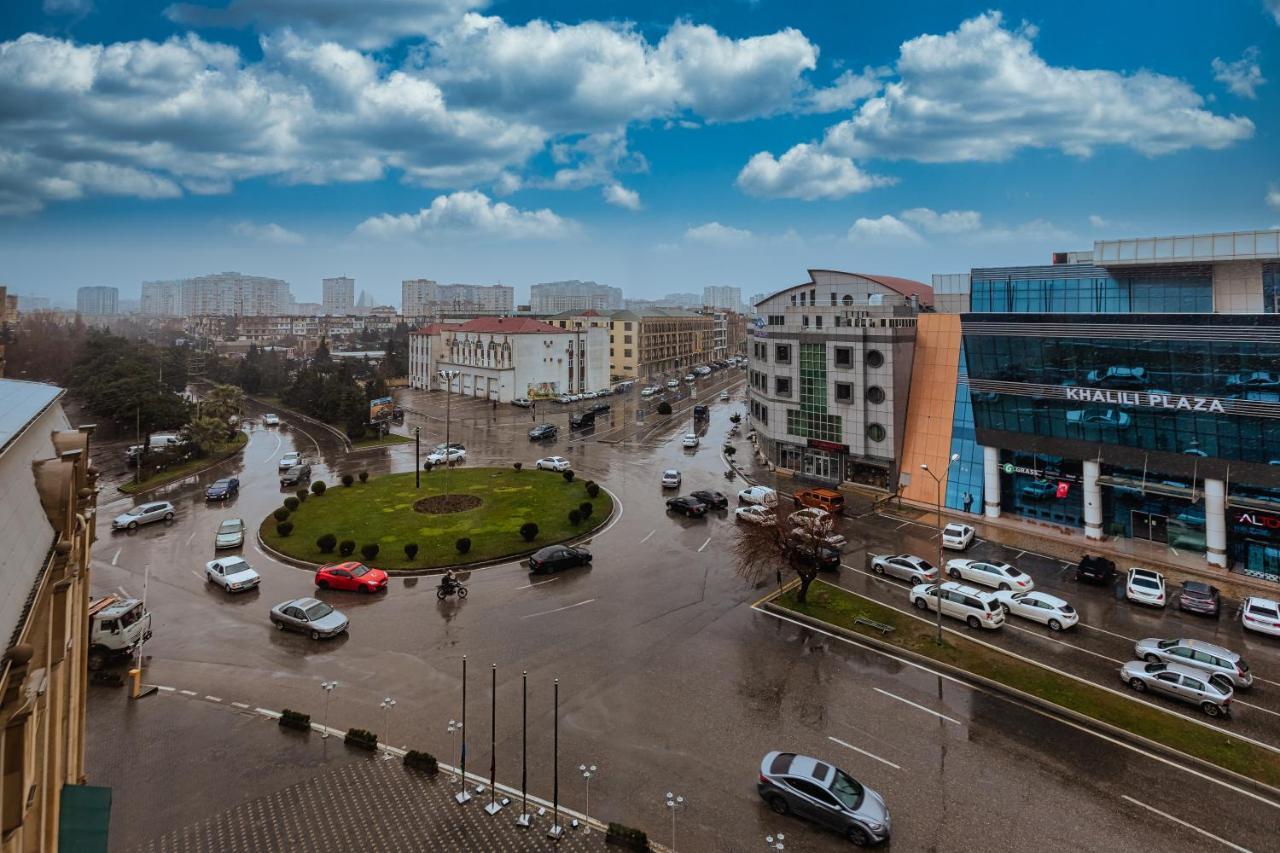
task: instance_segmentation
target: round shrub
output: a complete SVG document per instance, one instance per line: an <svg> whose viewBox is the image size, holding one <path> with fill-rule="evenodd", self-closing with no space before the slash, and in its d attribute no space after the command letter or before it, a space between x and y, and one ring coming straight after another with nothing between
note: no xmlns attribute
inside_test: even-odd
<svg viewBox="0 0 1280 853"><path fill-rule="evenodd" d="M286 537L290 535L294 528L293 522L284 521L276 524L276 531L279 536Z"/></svg>
<svg viewBox="0 0 1280 853"><path fill-rule="evenodd" d="M327 487L324 481L316 481L311 484L311 492L318 496L323 495Z"/></svg>
<svg viewBox="0 0 1280 853"><path fill-rule="evenodd" d="M338 546L338 549L341 556L346 557L350 556L355 551L356 544L353 540L347 539L340 542Z"/></svg>
<svg viewBox="0 0 1280 853"><path fill-rule="evenodd" d="M414 543L408 543L404 545L404 552L407 560L412 561L418 552L419 548L418 544Z"/></svg>
<svg viewBox="0 0 1280 853"><path fill-rule="evenodd" d="M293 512L297 510L300 504L299 498L292 496L285 498L284 507Z"/></svg>
<svg viewBox="0 0 1280 853"><path fill-rule="evenodd" d="M360 471L358 476L361 483L366 483L369 477L369 471L365 470Z"/></svg>
<svg viewBox="0 0 1280 853"><path fill-rule="evenodd" d="M350 487L354 482L354 478L351 474L347 473L342 475L341 480L342 484L346 487Z"/></svg>
<svg viewBox="0 0 1280 853"><path fill-rule="evenodd" d="M537 524L532 522L525 522L520 528L520 535L526 542L530 542L538 536L539 528Z"/></svg>
<svg viewBox="0 0 1280 853"><path fill-rule="evenodd" d="M580 514L583 519L589 518L593 511L593 505L589 502L582 502L578 507Z"/></svg>
<svg viewBox="0 0 1280 853"><path fill-rule="evenodd" d="M375 543L369 543L361 546L361 554L366 561L371 561L377 558L380 548L379 544Z"/></svg>
<svg viewBox="0 0 1280 853"><path fill-rule="evenodd" d="M599 495L600 489L599 485L593 480L586 481L585 487L586 491L590 498L594 499Z"/></svg>
<svg viewBox="0 0 1280 853"><path fill-rule="evenodd" d="M741 414L735 413L730 416L730 421L735 424L740 423L741 419Z"/></svg>
<svg viewBox="0 0 1280 853"><path fill-rule="evenodd" d="M273 516L277 522L283 522L287 520L290 514L290 510L283 506L273 511Z"/></svg>
<svg viewBox="0 0 1280 853"><path fill-rule="evenodd" d="M472 544L470 538L462 537L456 541L455 546L458 552L464 555L469 552Z"/></svg>
<svg viewBox="0 0 1280 853"><path fill-rule="evenodd" d="M562 472L562 475L567 483L571 483L574 479L575 475L574 470L570 469Z"/></svg>
<svg viewBox="0 0 1280 853"><path fill-rule="evenodd" d="M522 462L514 462L513 465L513 469L518 472L522 470Z"/></svg>
<svg viewBox="0 0 1280 853"><path fill-rule="evenodd" d="M669 402L663 401L658 404L657 413L660 415L670 415L672 412L672 408Z"/></svg>
<svg viewBox="0 0 1280 853"><path fill-rule="evenodd" d="M337 539L335 535L331 533L326 533L317 538L316 543L316 547L323 553L332 553L337 545Z"/></svg>
<svg viewBox="0 0 1280 853"><path fill-rule="evenodd" d="M305 501L309 493L305 487L297 490L295 494L299 502Z"/></svg>
<svg viewBox="0 0 1280 853"><path fill-rule="evenodd" d="M572 525L577 526L582 520L581 512L577 509L569 510L568 519Z"/></svg>

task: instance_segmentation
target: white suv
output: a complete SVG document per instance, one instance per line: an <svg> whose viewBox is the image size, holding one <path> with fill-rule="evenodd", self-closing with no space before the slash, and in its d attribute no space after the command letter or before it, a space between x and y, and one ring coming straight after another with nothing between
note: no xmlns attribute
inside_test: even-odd
<svg viewBox="0 0 1280 853"><path fill-rule="evenodd" d="M975 535L975 529L967 524L957 523L949 523L943 528L942 539L944 547L950 549L963 550L968 547Z"/></svg>
<svg viewBox="0 0 1280 853"><path fill-rule="evenodd" d="M993 594L954 582L946 582L938 586L934 584L920 584L910 590L910 600L917 609L937 611L937 602L940 590L942 598L942 614L965 621L972 628L997 629L1003 626L1005 619L1004 611Z"/></svg>
<svg viewBox="0 0 1280 853"><path fill-rule="evenodd" d="M1001 590L1010 590L1024 592L1034 589L1035 585L1033 579L1012 565L1001 563L994 563L978 560L954 559L947 562L946 566L947 574L954 579L974 582Z"/></svg>

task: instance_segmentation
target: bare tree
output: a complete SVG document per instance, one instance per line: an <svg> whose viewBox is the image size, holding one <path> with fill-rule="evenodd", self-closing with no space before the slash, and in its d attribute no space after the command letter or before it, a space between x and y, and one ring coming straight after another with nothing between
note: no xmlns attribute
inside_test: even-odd
<svg viewBox="0 0 1280 853"><path fill-rule="evenodd" d="M831 550L825 541L832 533L832 521L829 515L809 524L794 522L784 514L775 513L773 524L738 524L738 536L733 549L736 573L754 586L776 578L781 585L784 576L794 575L801 581L796 600L806 602L808 589L820 570L823 552Z"/></svg>

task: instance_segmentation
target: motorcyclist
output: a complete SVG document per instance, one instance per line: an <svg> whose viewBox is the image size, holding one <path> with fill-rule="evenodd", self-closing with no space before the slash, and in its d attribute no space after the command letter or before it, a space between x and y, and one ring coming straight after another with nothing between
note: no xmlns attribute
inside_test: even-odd
<svg viewBox="0 0 1280 853"><path fill-rule="evenodd" d="M443 574L440 586L448 593L452 593L457 588L458 584L456 573L451 567Z"/></svg>

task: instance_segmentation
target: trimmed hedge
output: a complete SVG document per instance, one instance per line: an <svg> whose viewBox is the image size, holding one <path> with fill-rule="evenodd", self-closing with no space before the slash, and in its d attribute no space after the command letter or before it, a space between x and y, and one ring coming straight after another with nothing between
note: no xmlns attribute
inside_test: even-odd
<svg viewBox="0 0 1280 853"><path fill-rule="evenodd" d="M342 475L341 480L344 487L349 487L353 485L355 478L351 474L347 473Z"/></svg>
<svg viewBox="0 0 1280 853"><path fill-rule="evenodd" d="M672 415L672 407L668 402L664 401L659 403L657 410L658 415Z"/></svg>
<svg viewBox="0 0 1280 853"><path fill-rule="evenodd" d="M404 552L407 559L411 561L414 560L419 549L418 543L408 543L404 545Z"/></svg>
<svg viewBox="0 0 1280 853"><path fill-rule="evenodd" d="M307 498L309 494L308 490L304 487L299 489L295 492L295 495L300 502L304 502Z"/></svg>
<svg viewBox="0 0 1280 853"><path fill-rule="evenodd" d="M282 711L281 716L278 721L279 727L303 731L310 731L310 715L288 709L287 708Z"/></svg>
<svg viewBox="0 0 1280 853"><path fill-rule="evenodd" d="M369 478L369 472L366 470L360 470L358 477L362 484L367 482Z"/></svg>
<svg viewBox="0 0 1280 853"><path fill-rule="evenodd" d="M578 508L583 519L587 519L592 515L593 509L593 505L589 502L581 502Z"/></svg>
<svg viewBox="0 0 1280 853"><path fill-rule="evenodd" d="M568 519L571 524L575 526L579 525L582 520L581 510L575 509L569 511L568 515Z"/></svg>
<svg viewBox="0 0 1280 853"><path fill-rule="evenodd" d="M337 539L335 535L331 533L327 533L317 538L316 543L317 548L323 553L332 553L337 545Z"/></svg>
<svg viewBox="0 0 1280 853"><path fill-rule="evenodd" d="M343 540L339 543L338 548L340 555L344 557L350 556L354 552L356 545L355 541L347 539L349 540Z"/></svg>
<svg viewBox="0 0 1280 853"><path fill-rule="evenodd" d="M410 750L405 755L403 760L404 766L427 773L429 775L435 775L438 771L438 762L436 757L430 753L416 750Z"/></svg>
<svg viewBox="0 0 1280 853"><path fill-rule="evenodd" d="M361 553L366 561L371 561L377 558L380 548L379 544L375 543L367 543L361 547Z"/></svg>
<svg viewBox="0 0 1280 853"><path fill-rule="evenodd" d="M522 462L514 462L513 465L513 469L518 472L522 470L523 464Z"/></svg>
<svg viewBox="0 0 1280 853"><path fill-rule="evenodd" d="M585 488L589 497L593 499L599 495L600 489L599 485L593 480L588 480L585 484Z"/></svg>
<svg viewBox="0 0 1280 853"><path fill-rule="evenodd" d="M293 522L287 521L276 523L276 531L279 536L284 537L288 537L293 532L294 528Z"/></svg>
<svg viewBox="0 0 1280 853"><path fill-rule="evenodd" d="M464 555L469 552L472 543L470 538L466 537L461 537L456 541L455 546L459 553Z"/></svg>
<svg viewBox="0 0 1280 853"><path fill-rule="evenodd" d="M286 507L282 506L273 511L273 516L277 522L284 522L289 518L291 511Z"/></svg>
<svg viewBox="0 0 1280 853"><path fill-rule="evenodd" d="M378 739L376 734L367 730L356 728L350 728L344 737L344 742L355 747L372 751L376 750Z"/></svg>
<svg viewBox="0 0 1280 853"><path fill-rule="evenodd" d="M288 509L290 513L291 513L297 510L301 503L297 497L293 496L288 496L284 502L284 508Z"/></svg>
<svg viewBox="0 0 1280 853"><path fill-rule="evenodd" d="M316 481L311 484L311 492L317 496L323 495L327 487L323 481Z"/></svg>
<svg viewBox="0 0 1280 853"><path fill-rule="evenodd" d="M567 483L572 483L575 477L575 473L571 468L562 472L562 475Z"/></svg>

